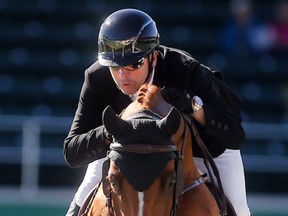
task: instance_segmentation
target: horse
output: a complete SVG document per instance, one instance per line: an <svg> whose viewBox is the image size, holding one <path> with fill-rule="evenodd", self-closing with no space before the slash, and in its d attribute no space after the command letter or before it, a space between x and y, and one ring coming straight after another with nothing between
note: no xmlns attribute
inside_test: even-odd
<svg viewBox="0 0 288 216"><path fill-rule="evenodd" d="M113 141L110 145L110 150L108 154L108 159L103 165L103 173L102 180L91 195L89 197L89 202L85 209L85 214L80 215L97 216L184 216L219 216L219 207L214 196L205 183L205 177L199 172L193 159L192 138L192 133L188 123L183 114L166 102L162 97L159 88L153 85L145 86L140 89L137 99L133 102L122 112L121 116L117 116L109 105L103 112L102 119L106 129L113 137ZM168 112L163 114L163 110L168 110Z"/></svg>

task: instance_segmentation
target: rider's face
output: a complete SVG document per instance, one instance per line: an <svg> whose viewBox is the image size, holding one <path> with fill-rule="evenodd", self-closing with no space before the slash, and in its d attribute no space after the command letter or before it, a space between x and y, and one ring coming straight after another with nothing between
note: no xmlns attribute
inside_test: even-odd
<svg viewBox="0 0 288 216"><path fill-rule="evenodd" d="M127 95L130 95L136 92L145 81L146 78L148 74L149 63L149 59L147 58L151 58L151 55L148 55L148 56L142 59L138 62L134 64L121 67L109 67L113 79L122 92ZM154 52L154 56L153 67L157 66L156 65L157 58L157 52Z"/></svg>

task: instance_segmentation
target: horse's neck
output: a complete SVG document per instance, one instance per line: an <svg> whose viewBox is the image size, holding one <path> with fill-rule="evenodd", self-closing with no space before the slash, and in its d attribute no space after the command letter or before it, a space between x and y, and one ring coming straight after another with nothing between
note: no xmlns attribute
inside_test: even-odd
<svg viewBox="0 0 288 216"><path fill-rule="evenodd" d="M180 126L177 132L172 138L172 139L176 145L179 152L183 154L185 178L185 183L188 183L195 179L199 178L200 174L198 169L195 163L193 158L192 139L192 132L189 127L188 122L183 118L182 118ZM183 152L181 152L182 148L183 144L184 146ZM173 140L173 138L175 139L177 140Z"/></svg>

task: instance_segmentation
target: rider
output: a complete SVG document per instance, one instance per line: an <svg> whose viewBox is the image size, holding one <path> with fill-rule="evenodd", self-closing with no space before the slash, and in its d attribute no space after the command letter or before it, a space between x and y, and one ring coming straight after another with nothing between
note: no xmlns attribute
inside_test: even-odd
<svg viewBox="0 0 288 216"><path fill-rule="evenodd" d="M123 9L113 13L105 20L100 29L98 40L98 60L85 71L85 79L81 92L77 110L68 136L64 142L64 155L67 162L71 167L77 167L89 164L83 181L77 191L66 215L76 215L88 194L101 178L101 166L111 141L102 123L102 112L108 104L118 114L134 100L138 90L142 84L153 84L166 89L172 105L184 112L191 114L195 121L201 136L214 159L219 171L224 191L234 207L238 216L250 216L249 208L247 204L244 173L240 150L245 138L245 134L241 125L241 119L228 109L224 99L217 93L204 72L210 69L200 63L184 51L159 44L159 35L155 23L150 16L140 10L132 9ZM195 148L194 157L200 171L206 173L201 153Z"/></svg>

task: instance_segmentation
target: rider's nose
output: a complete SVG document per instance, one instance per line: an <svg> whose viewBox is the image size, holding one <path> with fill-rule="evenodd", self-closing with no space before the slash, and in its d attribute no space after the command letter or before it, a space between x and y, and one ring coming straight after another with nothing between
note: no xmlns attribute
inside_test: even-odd
<svg viewBox="0 0 288 216"><path fill-rule="evenodd" d="M126 76L130 74L130 72L123 67L124 68L120 68L118 72L119 72L119 76L121 77Z"/></svg>

